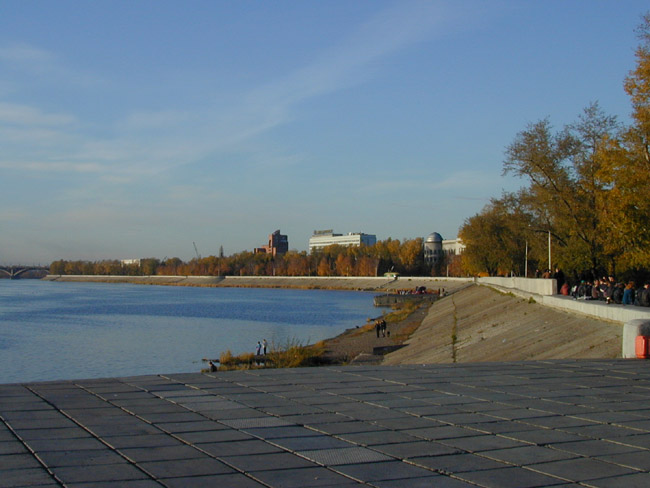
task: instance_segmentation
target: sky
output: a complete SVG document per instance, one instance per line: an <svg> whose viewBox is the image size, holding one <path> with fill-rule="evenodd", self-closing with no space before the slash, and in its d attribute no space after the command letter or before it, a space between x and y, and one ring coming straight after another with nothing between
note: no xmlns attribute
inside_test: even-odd
<svg viewBox="0 0 650 488"><path fill-rule="evenodd" d="M635 66L636 30L648 8L647 1L560 0L420 1L403 0L239 1L214 0L166 1L0 0L0 264L48 264L57 259L87 260L178 257L186 261L195 257L194 242L201 256L236 253L263 245L276 228L288 236L290 249L306 250L313 230L332 229L337 233L365 232L383 239L410 239L438 232L446 239L455 238L463 222L505 191L513 191L525 183L503 175L504 150L529 124L548 118L556 130L575 121L590 103L598 102L603 111L628 123L632 105L623 89L624 78Z"/></svg>

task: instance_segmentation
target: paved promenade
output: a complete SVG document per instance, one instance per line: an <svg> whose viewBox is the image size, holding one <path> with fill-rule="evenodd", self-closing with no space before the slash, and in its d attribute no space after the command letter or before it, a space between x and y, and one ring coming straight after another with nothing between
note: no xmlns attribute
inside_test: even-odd
<svg viewBox="0 0 650 488"><path fill-rule="evenodd" d="M341 367L200 374L183 374L0 386L0 486L85 487L337 487L360 486L413 488L422 487L539 487L543 486L650 487L650 363L637 360L560 360L556 361L384 367Z"/></svg>

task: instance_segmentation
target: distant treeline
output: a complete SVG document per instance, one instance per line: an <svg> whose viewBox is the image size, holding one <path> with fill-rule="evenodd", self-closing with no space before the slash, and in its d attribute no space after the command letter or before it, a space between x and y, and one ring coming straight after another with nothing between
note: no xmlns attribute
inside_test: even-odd
<svg viewBox="0 0 650 488"><path fill-rule="evenodd" d="M70 261L62 260L54 261L50 266L50 274L65 275L119 275L140 276L163 275L198 276L380 276L387 272L396 272L404 275L413 276L461 276L460 260L451 255L433 267L425 263L422 238L395 240L389 238L372 246L348 247L332 245L311 253L291 251L283 255L273 256L269 254L245 251L228 256L211 256L191 259L188 263L176 257L163 260L152 258L141 259L139 263L125 264L118 260L86 261Z"/></svg>

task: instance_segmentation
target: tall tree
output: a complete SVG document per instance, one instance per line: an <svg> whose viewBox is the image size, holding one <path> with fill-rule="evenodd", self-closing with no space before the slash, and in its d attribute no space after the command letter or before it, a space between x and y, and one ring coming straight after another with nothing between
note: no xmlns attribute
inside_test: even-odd
<svg viewBox="0 0 650 488"><path fill-rule="evenodd" d="M611 187L611 197L608 202L606 217L610 230L610 251L618 250L621 255L620 264L623 269L650 268L650 262L650 178L650 14L646 14L637 31L641 42L636 51L636 68L630 72L625 81L624 87L631 100L633 109L632 116L633 124L623 132L619 138L610 140L608 146L602 152L604 162L601 174Z"/></svg>
<svg viewBox="0 0 650 488"><path fill-rule="evenodd" d="M603 220L603 206L607 203L609 189L600 172L602 164L601 150L617 128L616 119L603 113L597 103L591 103L575 123L554 134L548 119L533 124L517 135L514 142L507 148L504 172L528 179L529 186L520 193L520 203L525 206L531 217L530 228L539 232L545 231L553 236L556 248L556 257L566 265L580 269L590 269L598 273L607 262L604 248L607 238L606 227Z"/></svg>

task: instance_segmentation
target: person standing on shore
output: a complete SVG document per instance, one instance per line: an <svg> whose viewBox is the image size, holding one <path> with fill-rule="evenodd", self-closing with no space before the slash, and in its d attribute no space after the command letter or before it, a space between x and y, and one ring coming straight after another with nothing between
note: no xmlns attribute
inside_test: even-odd
<svg viewBox="0 0 650 488"><path fill-rule="evenodd" d="M267 353L267 343L266 339L264 339L262 345L263 355L266 355Z"/></svg>
<svg viewBox="0 0 650 488"><path fill-rule="evenodd" d="M380 336L381 322L378 318L375 322L376 336L378 339Z"/></svg>
<svg viewBox="0 0 650 488"><path fill-rule="evenodd" d="M258 341L256 347L256 353L255 351L256 356L259 356L261 352L262 346L260 341Z"/></svg>

